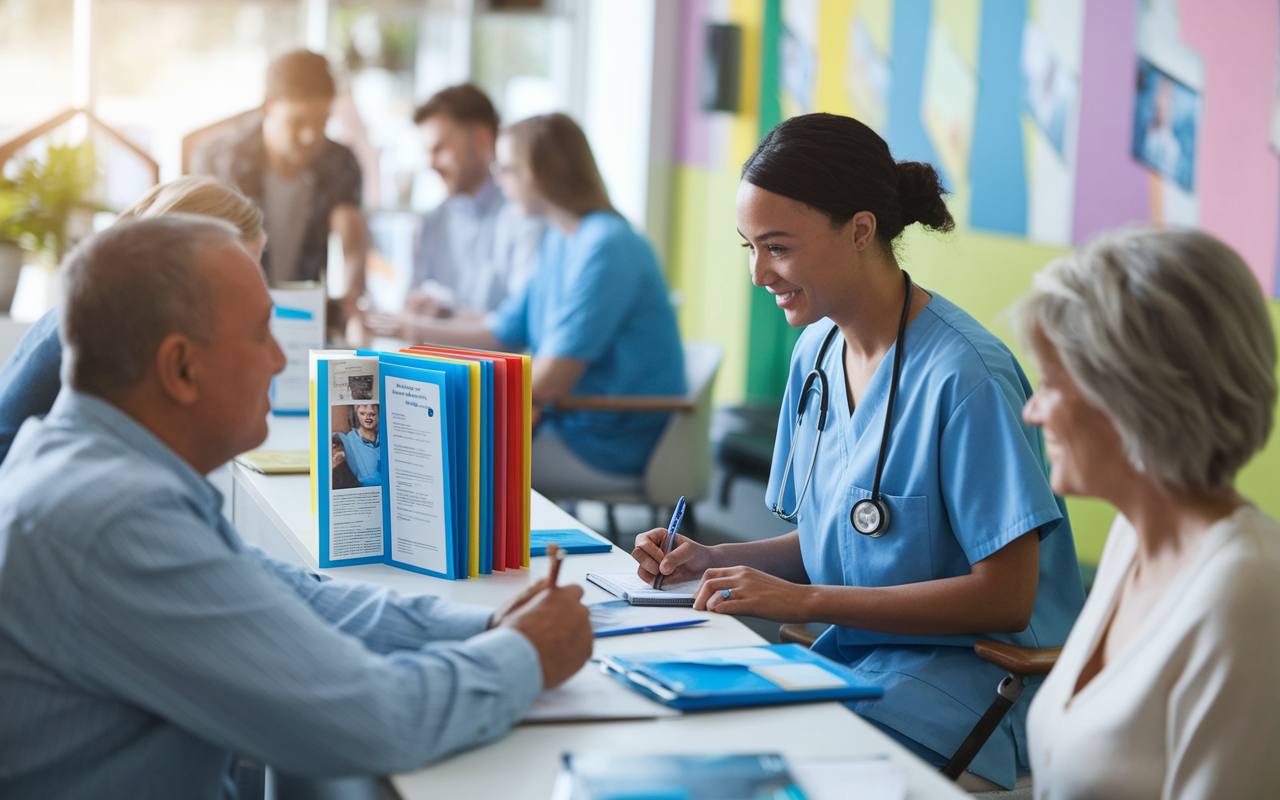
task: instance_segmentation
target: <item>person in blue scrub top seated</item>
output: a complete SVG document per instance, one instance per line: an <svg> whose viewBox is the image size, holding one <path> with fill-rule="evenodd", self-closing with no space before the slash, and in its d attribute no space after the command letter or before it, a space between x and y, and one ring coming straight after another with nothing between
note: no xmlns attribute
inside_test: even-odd
<svg viewBox="0 0 1280 800"><path fill-rule="evenodd" d="M348 422L350 429L345 433L336 434L342 441L345 462L362 486L381 486L381 454L379 438L379 406L375 404L362 404L349 407Z"/></svg>
<svg viewBox="0 0 1280 800"><path fill-rule="evenodd" d="M1032 388L1008 348L959 307L913 283L898 264L900 234L912 223L947 232L954 224L932 165L894 160L884 140L852 118L816 113L787 120L767 135L743 168L736 204L738 229L750 254L752 281L770 292L791 326L806 327L793 352L766 500L777 514L796 523L796 532L764 541L706 547L684 538L664 557L665 529L639 535L634 553L642 577L651 581L659 572L675 580L702 579L695 608L789 622L832 624L814 645L815 651L852 666L863 678L886 689L883 699L850 704L852 709L934 765L943 766L988 707L1005 672L979 658L971 648L979 638L1036 648L1063 645L1085 596L1064 505L1049 488L1040 438L1019 416ZM970 765L967 786L1013 786L1017 772L1029 769L1024 719L1035 686L1031 686Z"/></svg>
<svg viewBox="0 0 1280 800"><path fill-rule="evenodd" d="M47 312L28 329L0 371L0 463L5 459L18 430L27 418L47 414L61 388L62 344L59 335L61 317L57 308ZM239 230L246 250L257 260L261 257L266 241L262 213L254 203L234 188L208 176L185 176L170 183L154 187L120 215L118 219L147 218L180 213L211 217L231 223Z"/></svg>
<svg viewBox="0 0 1280 800"><path fill-rule="evenodd" d="M682 346L664 280L651 246L613 209L583 132L568 116L553 114L526 119L505 129L497 140L497 180L509 198L526 213L549 221L538 267L527 285L486 317L460 314L446 319L406 316L371 316L367 322L374 333L442 344L506 350L527 348L533 352L532 401L541 418L532 447L532 486L552 498L638 490L646 462L667 421L667 413L556 412L554 402L570 395L683 395L686 391Z"/></svg>

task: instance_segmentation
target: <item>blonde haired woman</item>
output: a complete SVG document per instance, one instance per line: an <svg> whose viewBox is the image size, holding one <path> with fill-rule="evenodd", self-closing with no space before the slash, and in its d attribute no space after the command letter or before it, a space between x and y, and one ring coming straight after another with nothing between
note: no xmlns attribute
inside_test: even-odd
<svg viewBox="0 0 1280 800"><path fill-rule="evenodd" d="M1258 283L1240 256L1220 241L1200 231L1134 231L1112 235L1044 268L1021 307L1022 326L1044 377L1023 411L1027 423L1043 427L1054 492L1103 498L1118 508L1090 595L1056 664L1030 706L1027 728L1037 798L1133 798L1280 797L1280 763L1274 750L1280 737L1280 629L1280 525L1238 494L1233 485L1237 471L1265 444L1272 428L1276 394L1274 334Z"/></svg>
<svg viewBox="0 0 1280 800"><path fill-rule="evenodd" d="M544 218L551 225L542 245L539 266L524 289L511 296L489 317L468 316L440 319L405 316L369 318L373 332L436 343L509 350L528 349L533 353L533 400L544 411L532 451L534 487L554 498L637 491L644 466L666 423L667 414L579 412L555 412L548 404L567 395L680 395L686 391L682 348L666 287L653 250L612 207L584 133L567 115L552 114L528 118L501 131L496 146L495 175L505 194L526 214Z"/></svg>
<svg viewBox="0 0 1280 800"><path fill-rule="evenodd" d="M59 315L52 309L38 320L25 334L0 372L0 462L5 458L18 429L27 418L47 413L61 387L60 373L62 351L59 335ZM155 187L120 215L119 219L152 217L180 213L218 218L235 226L240 232L244 247L256 260L260 259L265 242L261 212L254 203L233 188L205 176L186 176L173 182Z"/></svg>

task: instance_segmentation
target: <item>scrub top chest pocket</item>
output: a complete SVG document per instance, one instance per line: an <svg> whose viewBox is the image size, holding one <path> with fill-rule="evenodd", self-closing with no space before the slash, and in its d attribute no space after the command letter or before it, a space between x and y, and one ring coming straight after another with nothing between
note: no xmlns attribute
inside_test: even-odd
<svg viewBox="0 0 1280 800"><path fill-rule="evenodd" d="M932 560L934 530L930 524L928 499L924 496L894 496L881 491L880 498L887 505L892 523L885 535L875 538L860 534L851 524L848 512L860 501L872 497L872 490L852 485L844 499L846 511L839 533L839 547L844 585L869 587L890 586L927 581L935 578Z"/></svg>

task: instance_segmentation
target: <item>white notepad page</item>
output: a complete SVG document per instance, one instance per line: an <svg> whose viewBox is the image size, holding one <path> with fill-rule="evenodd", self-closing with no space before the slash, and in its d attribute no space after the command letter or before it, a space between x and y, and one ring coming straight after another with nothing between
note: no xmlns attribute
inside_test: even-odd
<svg viewBox="0 0 1280 800"><path fill-rule="evenodd" d="M697 580L677 583L665 583L662 589L654 590L651 585L641 579L634 573L608 573L602 574L588 573L588 580L616 596L634 602L647 599L660 599L673 601L684 600L692 601L701 580Z"/></svg>

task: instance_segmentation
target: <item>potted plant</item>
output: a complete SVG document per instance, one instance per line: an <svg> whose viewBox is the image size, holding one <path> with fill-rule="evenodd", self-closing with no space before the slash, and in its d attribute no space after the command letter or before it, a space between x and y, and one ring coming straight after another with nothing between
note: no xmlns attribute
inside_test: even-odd
<svg viewBox="0 0 1280 800"><path fill-rule="evenodd" d="M97 181L97 166L91 142L86 141L78 145L50 145L44 159L27 158L19 162L12 178L0 177L0 309L7 310L12 301L25 250L39 264L51 269L56 267L68 247L92 229L92 213L102 207L85 199Z"/></svg>

